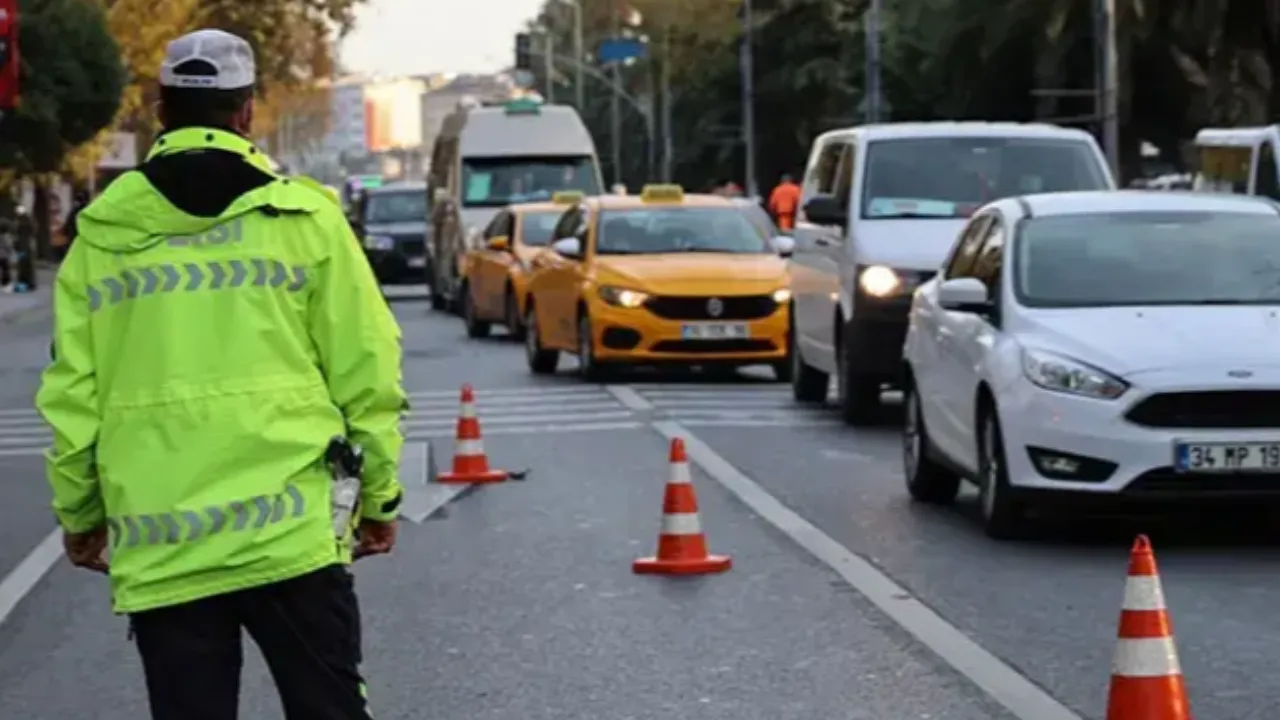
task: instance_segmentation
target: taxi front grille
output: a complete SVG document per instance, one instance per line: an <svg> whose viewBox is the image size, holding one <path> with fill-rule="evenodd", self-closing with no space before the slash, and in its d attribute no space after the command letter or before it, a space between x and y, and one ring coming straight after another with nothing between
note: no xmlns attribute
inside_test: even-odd
<svg viewBox="0 0 1280 720"><path fill-rule="evenodd" d="M769 316L776 312L778 305L770 295L734 296L709 296L655 296L645 301L645 307L653 314L666 319L677 320L732 321L761 319ZM712 309L717 305L722 310L717 314L713 314Z"/></svg>
<svg viewBox="0 0 1280 720"><path fill-rule="evenodd" d="M1155 394L1139 402L1124 415L1129 421L1142 426L1156 428L1243 429L1280 428L1280 390L1224 390L1218 391L1183 392Z"/></svg>

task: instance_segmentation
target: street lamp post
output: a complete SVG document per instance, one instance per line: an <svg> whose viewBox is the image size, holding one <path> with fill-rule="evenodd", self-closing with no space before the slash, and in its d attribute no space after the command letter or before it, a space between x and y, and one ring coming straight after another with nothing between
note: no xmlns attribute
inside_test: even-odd
<svg viewBox="0 0 1280 720"><path fill-rule="evenodd" d="M742 132L744 144L746 185L747 195L752 198L759 196L756 172L756 148L754 106L754 73L753 64L754 26L752 0L744 0L742 7L743 35L740 60L741 70L742 102Z"/></svg>
<svg viewBox="0 0 1280 720"><path fill-rule="evenodd" d="M576 93L575 97L577 108L580 113L585 111L585 80L582 67L585 60L585 44L582 0L572 0L572 5L574 12L574 50L576 62L575 87Z"/></svg>

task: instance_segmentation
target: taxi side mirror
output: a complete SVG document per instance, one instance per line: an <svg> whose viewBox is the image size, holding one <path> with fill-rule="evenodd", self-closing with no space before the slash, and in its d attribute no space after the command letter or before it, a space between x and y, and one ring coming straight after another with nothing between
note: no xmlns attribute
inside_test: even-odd
<svg viewBox="0 0 1280 720"><path fill-rule="evenodd" d="M781 235L773 238L773 245L778 255L784 258L790 257L795 250L796 242L792 236Z"/></svg>
<svg viewBox="0 0 1280 720"><path fill-rule="evenodd" d="M576 260L582 258L582 248L580 240L574 237L567 237L555 241L552 245L552 249L559 255L566 258Z"/></svg>
<svg viewBox="0 0 1280 720"><path fill-rule="evenodd" d="M486 241L485 246L487 250L498 252L505 252L510 250L510 239L506 236L495 236Z"/></svg>

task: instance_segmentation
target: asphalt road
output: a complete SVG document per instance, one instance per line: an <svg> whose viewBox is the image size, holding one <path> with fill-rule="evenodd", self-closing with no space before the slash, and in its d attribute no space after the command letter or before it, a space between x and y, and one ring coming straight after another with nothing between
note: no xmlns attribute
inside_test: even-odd
<svg viewBox="0 0 1280 720"><path fill-rule="evenodd" d="M528 479L466 493L422 524L406 523L396 556L357 565L367 624L368 671L378 718L510 719L809 718L1069 720L1035 695L1041 687L1081 718L1101 718L1131 533L1152 531L1196 717L1270 720L1280 681L1271 670L1280 660L1278 550L1266 519L1245 523L1240 516L1111 521L1068 518L1053 522L1034 541L1002 544L985 539L973 520L971 499L945 510L911 506L902 487L893 409L882 427L855 431L839 425L828 411L793 407L786 388L750 374L728 381L693 374L627 377L610 386L584 385L566 368L559 377L534 379L526 372L520 347L503 339L467 340L458 320L431 314L420 301L396 303L405 333L405 382L414 399L407 435L448 453L459 384L475 385L490 460L506 469L532 469ZM122 620L110 615L104 582L58 562L4 619L4 579L51 530L37 450L48 438L27 409L45 349L43 322L0 326L0 366L13 365L0 394L0 716L56 720L90 715L110 720L145 716L139 669ZM683 581L632 575L630 561L653 550L666 471L666 437L689 440L705 528L713 550L733 555L736 567L726 575ZM279 718L264 666L251 656L245 684L245 717Z"/></svg>

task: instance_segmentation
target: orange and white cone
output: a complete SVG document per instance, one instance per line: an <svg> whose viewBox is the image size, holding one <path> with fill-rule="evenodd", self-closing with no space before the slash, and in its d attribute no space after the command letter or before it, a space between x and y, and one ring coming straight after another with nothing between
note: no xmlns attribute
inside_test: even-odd
<svg viewBox="0 0 1280 720"><path fill-rule="evenodd" d="M1171 625L1151 544L1145 535L1140 535L1133 544L1119 625L1117 646L1113 661L1106 720L1190 720L1191 716L1185 685L1174 643Z"/></svg>
<svg viewBox="0 0 1280 720"><path fill-rule="evenodd" d="M633 571L639 574L693 575L717 573L729 570L732 564L730 556L709 555L705 536L701 528L697 502L683 440L677 438L672 440L670 448L670 476L664 492L663 515L656 556L634 560Z"/></svg>
<svg viewBox="0 0 1280 720"><path fill-rule="evenodd" d="M508 479L508 472L490 469L487 457L484 449L480 426L475 407L474 391L468 383L461 388L460 413L457 421L455 447L451 471L439 474L435 482L447 484L480 484L501 482Z"/></svg>

